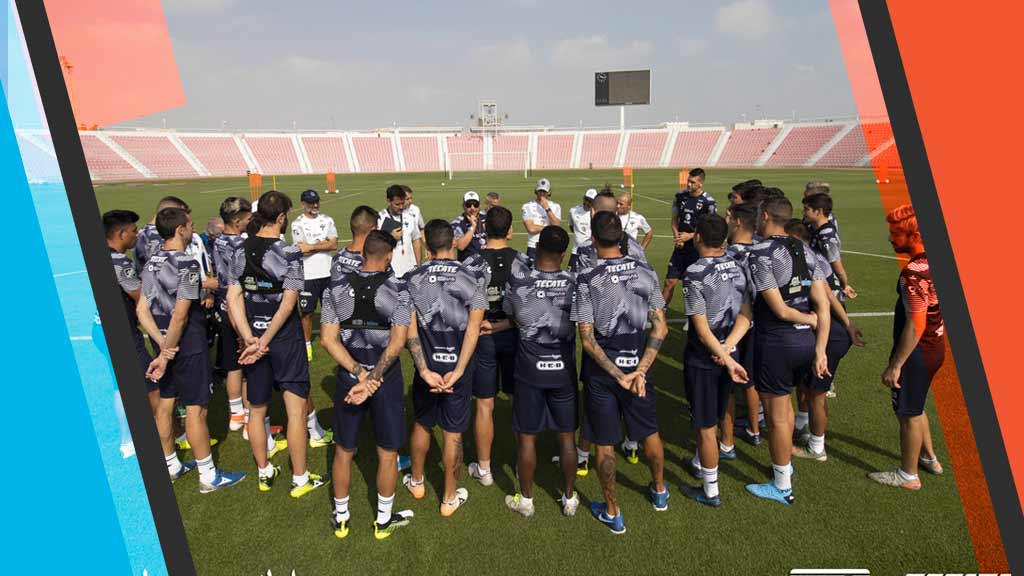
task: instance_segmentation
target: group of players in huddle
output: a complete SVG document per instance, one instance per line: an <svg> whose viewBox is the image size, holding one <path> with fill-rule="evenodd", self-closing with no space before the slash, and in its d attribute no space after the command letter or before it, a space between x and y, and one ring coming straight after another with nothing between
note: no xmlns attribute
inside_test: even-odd
<svg viewBox="0 0 1024 576"><path fill-rule="evenodd" d="M200 493L210 492L240 483L246 473L221 470L213 462L206 412L213 390L207 316L216 324L218 365L224 372L233 432L241 429L251 446L261 492L271 491L282 471L270 458L287 449L291 460L291 496L297 499L326 484L329 476L308 470L306 449L334 444L332 526L338 539L349 535L351 471L362 421L369 415L378 455L375 538L386 538L413 518L411 510L392 511L400 470L410 468L401 481L415 500L425 498L424 469L434 427L441 427L444 476L439 513L448 518L467 502L469 492L460 485L464 435L473 420L477 460L468 465L469 475L487 487L493 483L490 451L495 432L493 408L499 389L512 397L518 492L504 499L511 510L533 516L537 435L550 430L558 434L562 514L573 517L579 504L575 478L589 474L592 449L604 499L591 504L591 514L617 535L627 530L616 492L617 447L635 465L641 450L652 474L647 494L655 510L667 511L669 498L651 369L669 332L664 309L682 280L689 334L683 355L685 390L698 449L687 466L702 485L681 487L686 496L713 508L723 505L718 486L718 461L736 459L735 437L759 446L764 425L774 473L770 481L746 486L752 495L788 505L794 504L792 457L826 461L827 396L841 359L862 335L845 311L844 299L857 297L842 264L838 230L827 183L808 184L800 220L782 191L752 180L734 186L723 218L704 189L705 171L695 168L672 204L673 251L664 288L643 252L652 237L647 225L642 245L629 225L635 214L608 190L588 190L569 218L574 240L568 271L564 269L570 241L546 178L537 183L535 199L521 208L529 242L527 254L509 247L514 217L493 194L482 214L478 194L467 191L459 219L423 222L406 186L389 186L385 211L361 205L350 214L351 242L339 251L334 221L320 213L316 191L302 193L303 214L292 223L292 243L285 242L292 202L286 194L270 190L255 203L228 197L219 208L223 229L208 251L194 233L189 207L177 197L163 198L151 223L139 231L137 214L119 209L103 214L107 240L130 319L172 481L198 468ZM893 406L900 423L902 460L898 469L869 475L882 484L918 490L918 468L941 474L923 409L930 382L944 358L942 321L912 207L904 206L887 215L893 249L911 258L899 279L892 354L882 379L893 391ZM331 431L321 428L310 396L311 320L319 301L321 346L338 366ZM414 362L412 432L408 432L400 354L405 348ZM288 414L284 440L275 438L266 410L278 391ZM195 460L181 461L176 452L174 407L185 406L184 435L176 444L190 447ZM746 422L736 419L736 386L747 407ZM584 349L577 373L576 339ZM147 335L157 356L148 351L142 333ZM398 455L409 439L409 457Z"/></svg>

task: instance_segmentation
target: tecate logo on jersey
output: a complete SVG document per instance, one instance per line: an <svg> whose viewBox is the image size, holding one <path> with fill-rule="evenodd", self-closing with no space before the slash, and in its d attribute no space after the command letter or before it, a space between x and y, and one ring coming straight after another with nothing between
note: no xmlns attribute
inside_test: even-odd
<svg viewBox="0 0 1024 576"><path fill-rule="evenodd" d="M433 274L455 274L459 268L457 266L449 265L434 265L429 268L429 271Z"/></svg>
<svg viewBox="0 0 1024 576"><path fill-rule="evenodd" d="M639 362L639 358L635 356L620 356L615 359L615 363L618 367L623 368L632 368L638 366Z"/></svg>
<svg viewBox="0 0 1024 576"><path fill-rule="evenodd" d="M456 363L458 359L458 355L451 353L443 353L437 352L432 354L432 359L437 362L444 363Z"/></svg>
<svg viewBox="0 0 1024 576"><path fill-rule="evenodd" d="M635 269L637 264L634 262L628 262L620 264L610 265L606 268L607 272L612 273L622 272Z"/></svg>
<svg viewBox="0 0 1024 576"><path fill-rule="evenodd" d="M564 370L565 366L564 362L559 360L560 361L538 361L536 364L536 368L541 371L559 371Z"/></svg>

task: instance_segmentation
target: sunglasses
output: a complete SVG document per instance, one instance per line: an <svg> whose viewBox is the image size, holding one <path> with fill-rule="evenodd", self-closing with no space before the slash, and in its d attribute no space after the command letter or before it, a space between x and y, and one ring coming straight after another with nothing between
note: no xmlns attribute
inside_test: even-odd
<svg viewBox="0 0 1024 576"><path fill-rule="evenodd" d="M464 206L468 208L469 207L477 207L477 209L480 205L480 201L471 200L464 203Z"/></svg>

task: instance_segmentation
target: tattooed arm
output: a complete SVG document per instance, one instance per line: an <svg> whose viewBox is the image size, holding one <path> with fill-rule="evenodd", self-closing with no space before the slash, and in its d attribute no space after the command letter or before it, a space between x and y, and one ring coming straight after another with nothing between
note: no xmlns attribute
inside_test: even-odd
<svg viewBox="0 0 1024 576"><path fill-rule="evenodd" d="M597 343L594 334L594 328L592 323L579 323L578 328L583 347L585 353L589 355L598 365L602 369L622 385L626 377L622 372L608 357L603 350Z"/></svg>
<svg viewBox="0 0 1024 576"><path fill-rule="evenodd" d="M425 357L421 342L418 337L418 329L416 313L412 311L410 325L408 329L408 338L406 344L412 358L417 371L422 379L426 382L432 392L440 392L444 390L444 382L442 377L438 374L430 370Z"/></svg>
<svg viewBox="0 0 1024 576"><path fill-rule="evenodd" d="M668 333L668 328L663 308L649 311L649 320L652 325L643 356L640 361L636 371L645 375L656 359L659 351Z"/></svg>
<svg viewBox="0 0 1024 576"><path fill-rule="evenodd" d="M384 375L391 366L397 361L402 350L406 344L406 340L409 328L407 326L393 325L391 328L389 343L385 350L370 373L368 379L371 389L371 394L375 392L379 388L383 381Z"/></svg>

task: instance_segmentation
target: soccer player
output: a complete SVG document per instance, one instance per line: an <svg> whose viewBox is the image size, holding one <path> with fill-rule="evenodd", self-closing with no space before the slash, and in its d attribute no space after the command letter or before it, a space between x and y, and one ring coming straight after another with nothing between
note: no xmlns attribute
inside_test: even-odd
<svg viewBox="0 0 1024 576"><path fill-rule="evenodd" d="M666 307L670 304L674 293L675 286L684 275L687 268L700 257L693 243L693 238L698 221L707 214L716 213L717 205L715 201L703 188L706 176L705 171L699 167L689 171L686 188L675 195L672 207L672 227L675 246L668 267L663 294Z"/></svg>
<svg viewBox="0 0 1024 576"><path fill-rule="evenodd" d="M261 196L249 226L252 232L244 242L244 259L236 259L229 273L228 306L230 317L244 348L239 357L246 380L246 393L250 406L250 421L265 421L265 427L249 426L249 440L258 469L260 492L270 491L281 469L269 461L267 434L269 429L268 405L275 389L281 391L287 415L287 437L292 467L291 497L299 498L322 486L326 479L307 470L307 400L310 390L309 363L303 349L301 322L296 309L299 294L304 286L301 251L295 246L284 243L279 236L287 227L291 200L281 192L269 191Z"/></svg>
<svg viewBox="0 0 1024 576"><path fill-rule="evenodd" d="M180 208L190 214L190 209L183 199L173 196L165 196L159 202L153 217L145 227L139 232L138 239L134 252L136 268L140 274L150 256L160 250L163 242L155 225L156 214L165 208Z"/></svg>
<svg viewBox="0 0 1024 576"><path fill-rule="evenodd" d="M469 498L466 488L457 488L462 466L462 434L469 426L470 400L474 370L473 357L487 304L484 279L455 259L454 239L450 223L436 218L426 224L425 237L432 260L410 272L407 278L413 317L409 332L408 347L417 369L413 385L415 420L411 440L412 472L404 477L403 482L415 499L424 498L424 467L431 440L431 430L439 425L443 432L444 491L439 511L443 517L451 517Z"/></svg>
<svg viewBox="0 0 1024 576"><path fill-rule="evenodd" d="M484 199L484 205L481 210L481 216L484 216L488 210L494 207L501 206L501 197L499 193L495 192L488 192Z"/></svg>
<svg viewBox="0 0 1024 576"><path fill-rule="evenodd" d="M485 246L487 239L485 228L481 216L479 195L474 191L469 191L464 194L463 204L464 210L463 214L451 222L453 229L459 261L464 261L470 256L477 253Z"/></svg>
<svg viewBox="0 0 1024 576"><path fill-rule="evenodd" d="M591 188L585 192L581 203L571 208L569 212L569 224L570 230L573 234L573 246L569 264L569 268L572 272L578 270L577 255L579 248L585 246L589 246L591 242L590 222L592 211L592 201L597 197L598 193L597 189Z"/></svg>
<svg viewBox="0 0 1024 576"><path fill-rule="evenodd" d="M799 378L798 407L794 433L805 446L794 446L793 455L799 458L825 462L828 458L825 449L825 435L828 421L827 394L831 387L840 362L852 345L863 346L860 330L853 324L846 313L843 302L844 294L833 271L824 255L808 243L811 239L811 232L805 221L794 219L786 227L787 234L799 240L811 249L821 268L826 271L826 279L830 309L830 327L826 353L828 360L828 375L820 378L808 372Z"/></svg>
<svg viewBox="0 0 1024 576"><path fill-rule="evenodd" d="M806 184L804 192L804 197L808 197L817 194L823 194L830 195L831 187L828 182L820 181L811 181ZM839 226L834 214L835 213L830 213L828 218L835 230L837 235L839 231ZM812 232L814 231L812 227Z"/></svg>
<svg viewBox="0 0 1024 576"><path fill-rule="evenodd" d="M784 197L768 197L762 204L758 233L765 239L752 248L748 261L756 295L754 306L754 380L770 422L769 448L773 465L773 482L746 485L747 490L757 497L773 500L788 505L794 502L792 484L792 438L794 427L793 407L790 397L798 375L809 372L820 378L828 375L826 348L829 333L827 287L824 281L826 273L803 243L786 235L785 226L792 218L792 204Z"/></svg>
<svg viewBox="0 0 1024 576"><path fill-rule="evenodd" d="M803 197L803 220L807 225L812 233L809 244L817 253L825 257L837 279L841 290L846 298L855 299L857 294L849 282L848 276L841 259L841 242L835 225L831 219L833 202L830 196L824 193L819 193Z"/></svg>
<svg viewBox="0 0 1024 576"><path fill-rule="evenodd" d="M511 237L512 213L504 207L497 206L489 210L485 222L487 241L485 248L465 261L465 265L487 279L486 292L488 307L483 320L475 353L476 363L472 388L475 404L474 430L477 460L469 464L467 473L485 486L493 485L490 462L494 433L493 415L495 400L500 388L507 394L513 393L518 334L503 305L510 273L515 262L526 263L526 256L508 246Z"/></svg>
<svg viewBox="0 0 1024 576"><path fill-rule="evenodd" d="M196 466L199 471L199 492L206 493L231 486L245 479L245 472L228 472L218 469L213 462L207 420L207 408L212 392L212 378L206 342L206 318L199 303L200 283L199 264L183 252L193 236L192 219L183 208L164 208L155 217L155 226L164 242L160 250L150 254L142 274L143 297L139 299L137 310L142 324L161 351L148 367L145 377L159 382L160 396L157 411L157 425L171 481L182 476ZM173 429L174 402L179 398L186 408L186 434L196 458L195 462L181 463L175 451Z"/></svg>
<svg viewBox="0 0 1024 576"><path fill-rule="evenodd" d="M742 203L744 202L744 192L753 188L762 186L762 182L757 179L751 179L735 184L731 189L728 198L730 206Z"/></svg>
<svg viewBox="0 0 1024 576"><path fill-rule="evenodd" d="M320 198L316 190L308 189L301 194L300 199L304 213L294 220L291 225L292 243L298 247L303 256L303 264L305 289L300 294L300 310L308 360L312 362L312 326L313 314L330 278L331 252L338 249L338 235L334 219L319 211Z"/></svg>
<svg viewBox="0 0 1024 576"><path fill-rule="evenodd" d="M412 188L406 185L400 185L406 194L405 210L409 212L415 223L420 238L422 238L425 224L420 208L413 203L413 192ZM416 251L417 259L417 263L421 262L426 259L426 249L420 242L420 246Z"/></svg>
<svg viewBox="0 0 1024 576"><path fill-rule="evenodd" d="M407 525L413 514L407 510L392 514L398 473L396 452L405 443L406 433L402 371L399 356L406 342L410 318L409 296L404 281L397 279L389 265L395 240L382 231L370 231L364 239L362 249L364 260L359 271L333 276L323 295L321 344L339 366L334 401L334 427L337 437L333 467L334 512L331 518L336 538L345 538L349 532L349 496L352 463L363 419L368 414L372 419L378 455L377 477L377 514L373 525L375 539L384 540L400 527Z"/></svg>
<svg viewBox="0 0 1024 576"><path fill-rule="evenodd" d="M758 209L756 204L748 203L742 202L733 205L727 210L726 219L730 229L729 240L730 244L726 251L741 267L745 275L749 299L752 303L754 299L754 289L748 259L751 249L754 245L757 226ZM749 377L746 383L736 384L743 389L745 404L747 408L747 421L739 434L741 439L756 447L761 445L760 427L763 416L763 408L753 380L754 326L752 322L750 327L737 345L739 360L747 372ZM736 404L734 395L730 395L726 413L722 420L721 429L721 443L727 447L734 446ZM724 451L719 454L722 459L733 459L737 456L734 451Z"/></svg>
<svg viewBox="0 0 1024 576"><path fill-rule="evenodd" d="M215 293L215 313L219 323L219 344L222 367L226 374L226 389L230 412L229 429L234 432L242 429L247 423L248 408L244 400L242 369L238 362L239 344L236 332L230 321L226 300L229 272L234 261L238 258L244 259L243 240L241 235L245 230L252 216L251 205L248 200L238 197L229 197L222 202L219 211L223 224L223 233L216 237L213 246L213 255L219 286Z"/></svg>
<svg viewBox="0 0 1024 576"><path fill-rule="evenodd" d="M621 253L620 244L623 234L619 218L612 212L598 212L592 219L592 234L599 258L596 265L581 272L577 278L577 295L570 318L577 322L584 353L582 364L582 379L585 384L585 437L597 445L597 468L605 501L591 503L591 514L616 534L624 534L626 527L616 494L616 462L615 445L623 439L620 421L624 420L631 438L642 441L652 477L649 495L656 511L667 510L669 493L664 481L664 448L658 431L655 388L648 380L648 373L668 332L657 276L649 265ZM646 330L649 321L652 327L649 335Z"/></svg>
<svg viewBox="0 0 1024 576"><path fill-rule="evenodd" d="M616 213L617 202L610 188L605 188L596 195L591 204L591 220L598 212L609 212ZM623 234L619 243L619 247L623 255L629 256L643 263L647 263L646 255L642 246L631 236ZM584 246L580 246L577 252L577 272L595 265L598 259L598 252L592 241Z"/></svg>
<svg viewBox="0 0 1024 576"><path fill-rule="evenodd" d="M400 185L390 185L386 192L388 207L378 213L377 228L391 234L398 244L393 252L391 265L397 276L401 278L420 263L420 242L421 236L416 214L406 210L408 196L407 187Z"/></svg>
<svg viewBox="0 0 1024 576"><path fill-rule="evenodd" d="M515 260L509 279L504 308L519 328L520 333L515 373L517 390L513 400L513 429L518 439L518 462L516 467L520 490L514 495L506 495L505 502L509 508L527 517L533 515L534 475L536 468L536 436L546 429L557 431L563 472L563 490L560 502L564 516L574 516L580 501L574 490L576 471L573 461L575 431L578 427L578 394L575 358L575 329L570 317L575 296L575 282L572 274L561 269L570 238L563 228L549 225L542 231L538 240L536 261L531 265L523 259Z"/></svg>
<svg viewBox="0 0 1024 576"><path fill-rule="evenodd" d="M378 214L374 209L368 206L362 205L353 210L350 217L350 228L352 235L352 239L349 245L338 251L332 260L331 271L331 278L335 279L360 269L363 261L362 251L365 240L371 231L376 230Z"/></svg>
<svg viewBox="0 0 1024 576"><path fill-rule="evenodd" d="M697 433L697 448L694 463L702 478L703 491L683 489L699 503L714 507L721 507L718 483L719 452L734 452L734 447L718 441L717 430L726 413L734 382L742 384L748 382L748 373L738 361L737 346L749 329L752 313L746 275L742 266L726 253L724 246L728 233L728 226L725 220L716 214L709 214L698 222L693 240L701 258L687 269L684 281L684 292L686 311L691 327L684 354L685 394L690 408L691 422Z"/></svg>
<svg viewBox="0 0 1024 576"><path fill-rule="evenodd" d="M536 247L540 232L548 225L560 226L562 213L560 204L550 201L552 193L550 180L542 177L538 182L535 189L535 199L522 205L522 219L528 234L527 243L527 256L532 259L535 257Z"/></svg>
<svg viewBox="0 0 1024 576"><path fill-rule="evenodd" d="M633 199L631 192L621 192L617 198L617 211L621 220L624 232L635 240L639 241L645 252L653 238L653 229L644 216L632 210ZM644 235L642 241L639 237L641 231Z"/></svg>
<svg viewBox="0 0 1024 576"><path fill-rule="evenodd" d="M912 205L903 205L895 209L886 216L890 231L889 240L897 254L909 256L910 260L900 274L897 286L898 298L895 308L893 335L894 341L888 365L882 375L882 382L892 390L892 404L900 425L901 464L896 470L870 473L868 477L882 484L912 490L921 489L918 466L934 474L941 474L943 470L934 452L928 419L924 407L932 379L944 362L945 350L943 320L918 224Z"/></svg>

